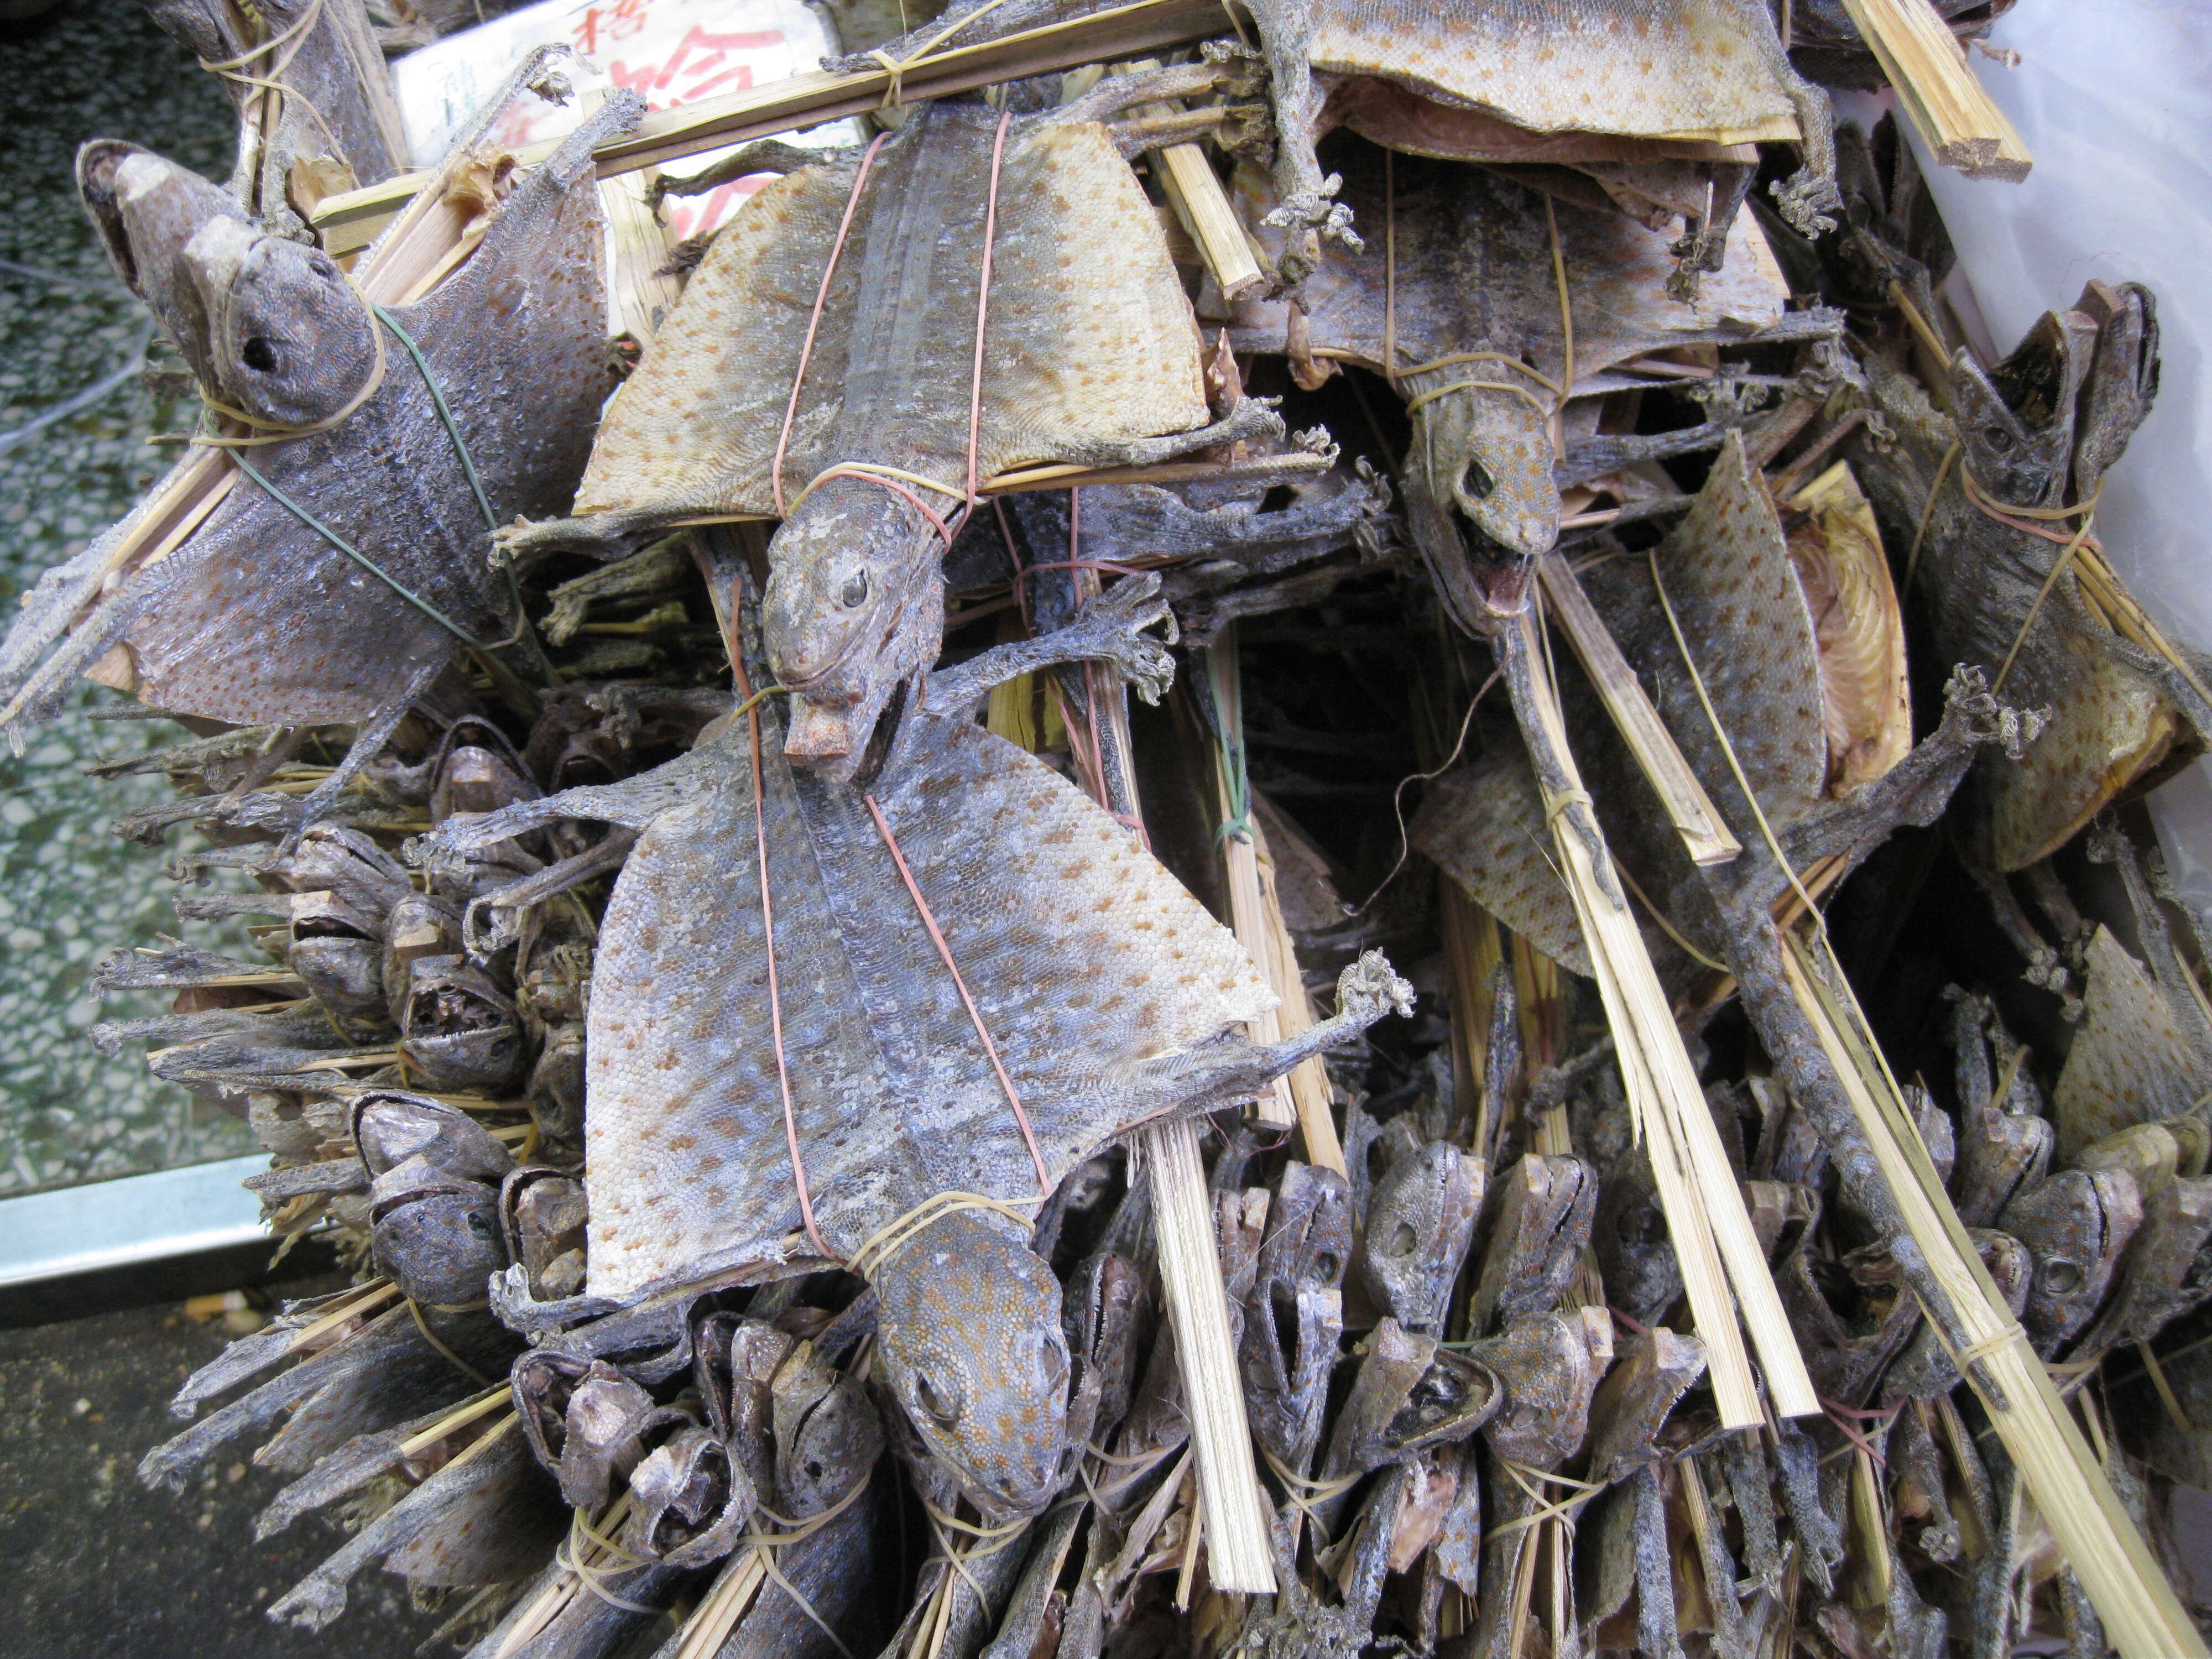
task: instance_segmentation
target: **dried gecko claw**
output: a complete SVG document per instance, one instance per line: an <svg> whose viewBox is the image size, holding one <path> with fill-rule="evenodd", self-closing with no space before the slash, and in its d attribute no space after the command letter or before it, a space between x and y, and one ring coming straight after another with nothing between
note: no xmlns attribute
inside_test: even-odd
<svg viewBox="0 0 2212 1659"><path fill-rule="evenodd" d="M1338 1019L1346 1024L1363 1028L1390 1014L1410 1018L1414 1012L1414 988L1409 981L1395 974L1382 951L1370 949L1340 973L1338 981Z"/></svg>
<svg viewBox="0 0 2212 1659"><path fill-rule="evenodd" d="M1068 659L1099 659L1109 665L1146 704L1157 704L1173 683L1176 665L1170 648L1178 641L1177 623L1157 573L1146 571L1125 579L1082 605L1073 622L1057 635ZM1163 639L1148 638L1145 630L1163 625Z"/></svg>

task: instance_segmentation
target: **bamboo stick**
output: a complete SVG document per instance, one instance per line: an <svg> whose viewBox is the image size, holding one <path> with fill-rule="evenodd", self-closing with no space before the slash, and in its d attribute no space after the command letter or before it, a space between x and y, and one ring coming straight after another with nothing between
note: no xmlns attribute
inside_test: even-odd
<svg viewBox="0 0 2212 1659"><path fill-rule="evenodd" d="M1297 1036L1316 1023L1312 1002L1305 988L1292 938L1283 915L1273 862L1264 830L1255 819L1253 828L1255 851L1263 901L1261 914L1267 954L1259 959L1282 1000L1275 1014L1283 1036ZM1317 1055L1303 1061L1285 1077L1301 1134L1306 1163L1348 1174L1335 1119L1335 1094L1324 1061Z"/></svg>
<svg viewBox="0 0 2212 1659"><path fill-rule="evenodd" d="M2008 120L1992 100L1967 64L1965 51L1929 0L1844 0L1850 18L1875 56L1908 118L1939 161L1972 177L2018 182L2027 178L2033 160Z"/></svg>
<svg viewBox="0 0 2212 1659"><path fill-rule="evenodd" d="M1170 146L1158 153L1160 180L1164 194L1197 245L1225 301L1233 301L1264 284L1265 278L1242 226L1212 165L1199 143L1187 143Z"/></svg>
<svg viewBox="0 0 2212 1659"><path fill-rule="evenodd" d="M1183 1115L1139 1130L1133 1143L1151 1176L1155 1233L1170 1322L1177 1346L1212 1583L1218 1591L1262 1595L1276 1591L1266 1505L1256 1475L1195 1123Z"/></svg>
<svg viewBox="0 0 2212 1659"><path fill-rule="evenodd" d="M607 275L610 310L617 327L641 343L649 340L680 295L682 283L673 274L665 274L672 252L666 230L647 200L651 174L635 174L602 181L598 187L609 231L610 255Z"/></svg>
<svg viewBox="0 0 2212 1659"><path fill-rule="evenodd" d="M1259 1480L1235 1347L1228 1322L1227 1297L1194 1121L1185 1115L1141 1127L1130 1139L1132 1154L1151 1170L1155 1240L1184 1392L1212 1586L1223 1593L1265 1595L1275 1592L1268 1510ZM1074 745L1079 771L1089 793L1109 810L1133 815L1138 805L1126 697L1117 686L1112 695L1096 699L1086 714L1107 729L1100 743ZM1100 586L1097 570L1073 571L1079 598L1092 597Z"/></svg>
<svg viewBox="0 0 2212 1659"><path fill-rule="evenodd" d="M1225 300L1235 301L1266 281L1249 240L1200 144L1194 141L1162 145L1154 151L1155 173L1174 220L1189 238ZM1133 113L1167 120L1186 116L1180 102L1151 103ZM1155 59L1116 67L1116 72L1143 72L1159 67ZM1069 79L1079 83L1091 79L1086 70ZM1063 94L1064 103L1076 89L1072 84Z"/></svg>
<svg viewBox="0 0 2212 1659"><path fill-rule="evenodd" d="M1555 553L1542 556L1537 566L1551 617L1557 621L1644 774L1661 801L1692 862L1702 866L1731 861L1743 850L1692 771L1567 562Z"/></svg>
<svg viewBox="0 0 2212 1659"><path fill-rule="evenodd" d="M1630 1103L1646 1146L1700 1338L1706 1343L1715 1395L1724 1428L1750 1427L1765 1421L1744 1341L1747 1328L1759 1358L1775 1411L1784 1416L1813 1415L1820 1407L1699 1084L1627 902L1611 883L1609 858L1585 801L1535 617L1524 610L1499 647L1547 798L1555 848L1592 960Z"/></svg>
<svg viewBox="0 0 2212 1659"><path fill-rule="evenodd" d="M1947 1342L1966 1338L1954 1352L2067 1560L2079 1576L2112 1639L2126 1659L2185 1659L2207 1654L2206 1645L2185 1611L1984 1266L1948 1195L1854 1000L1819 971L1795 933L1787 935L1782 962L1791 989L1849 1099L1884 1180L1932 1276L1951 1301L1950 1309L1927 1310Z"/></svg>
<svg viewBox="0 0 2212 1659"><path fill-rule="evenodd" d="M603 179L741 142L803 130L892 104L917 101L1109 58L1131 58L1231 32L1221 0L1133 0L1128 3L972 45L951 45L907 64L896 76L880 66L842 75L817 71L647 114L638 129L610 142L597 152ZM328 197L318 205L312 222L327 252L339 256L367 246L433 175L416 171L368 188ZM517 158L526 165L550 152L550 143L526 148Z"/></svg>
<svg viewBox="0 0 2212 1659"><path fill-rule="evenodd" d="M1195 246L1225 301L1232 301L1262 286L1266 280L1244 228L1201 145L1194 141L1168 145L1154 152L1157 177L1170 206ZM1172 112L1173 106L1150 106L1154 112Z"/></svg>

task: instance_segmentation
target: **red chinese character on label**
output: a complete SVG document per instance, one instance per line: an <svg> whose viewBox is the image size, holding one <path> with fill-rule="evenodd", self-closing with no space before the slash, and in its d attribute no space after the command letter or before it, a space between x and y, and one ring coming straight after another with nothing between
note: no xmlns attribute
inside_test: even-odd
<svg viewBox="0 0 2212 1659"><path fill-rule="evenodd" d="M664 204L664 213L673 240L684 240L717 228L754 193L771 181L772 174L757 174L725 184L696 202L672 197Z"/></svg>

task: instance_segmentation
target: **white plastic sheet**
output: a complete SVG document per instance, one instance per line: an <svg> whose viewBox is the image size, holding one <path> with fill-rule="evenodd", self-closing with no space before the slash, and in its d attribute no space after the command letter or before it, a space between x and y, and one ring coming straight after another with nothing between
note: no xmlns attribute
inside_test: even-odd
<svg viewBox="0 0 2212 1659"><path fill-rule="evenodd" d="M2021 54L2016 69L1979 58L1978 75L2027 142L2035 165L2022 185L1971 181L1917 154L1958 251L1961 270L1999 352L2008 350L2045 310L2069 305L2089 278L2142 281L2155 295L2164 353L2159 400L2101 491L2095 528L2115 568L2152 615L2181 642L2212 649L2212 392L2203 373L2212 339L2212 0L2023 0L1993 31L1992 44ZM2178 888L2200 915L2212 916L2212 759L2156 791L2149 802Z"/></svg>

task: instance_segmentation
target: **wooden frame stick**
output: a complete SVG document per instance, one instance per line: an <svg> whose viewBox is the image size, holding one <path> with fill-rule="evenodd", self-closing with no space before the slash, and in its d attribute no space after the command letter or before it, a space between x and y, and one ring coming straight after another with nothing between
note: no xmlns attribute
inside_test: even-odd
<svg viewBox="0 0 2212 1659"><path fill-rule="evenodd" d="M1690 767L1569 565L1557 552L1544 555L1536 564L1550 610L1667 813L1693 863L1704 866L1731 861L1743 850Z"/></svg>
<svg viewBox="0 0 2212 1659"><path fill-rule="evenodd" d="M916 101L1104 59L1132 58L1232 32L1220 0L1133 0L1130 3L970 46L952 45L903 66L898 76L878 66L846 75L811 71L730 94L648 113L637 129L602 146L596 154L602 179L654 166L749 140L781 135L856 115L890 103ZM331 196L317 205L312 222L326 251L339 258L366 245L434 174L416 171L359 191ZM551 150L550 144L527 148L517 158L527 165Z"/></svg>
<svg viewBox="0 0 2212 1659"><path fill-rule="evenodd" d="M1844 0L1850 18L1875 55L1911 122L1939 161L1971 177L2018 182L2027 178L2033 160L2012 125L1972 71L1963 48L1929 0Z"/></svg>

